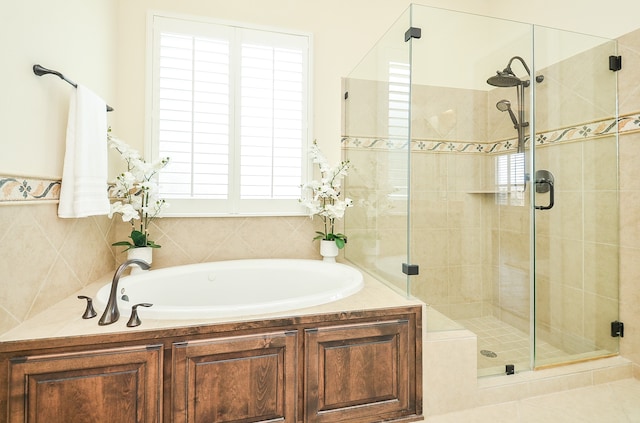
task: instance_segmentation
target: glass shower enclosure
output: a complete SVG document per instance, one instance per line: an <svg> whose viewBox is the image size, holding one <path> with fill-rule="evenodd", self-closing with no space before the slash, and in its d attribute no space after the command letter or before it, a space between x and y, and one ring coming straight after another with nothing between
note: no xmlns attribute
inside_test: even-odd
<svg viewBox="0 0 640 423"><path fill-rule="evenodd" d="M345 217L345 232L350 235L345 257L397 290L427 303L427 331L469 329L478 336L478 375L503 374L512 365L516 372L615 354L619 347L611 325L618 319L618 193L616 43L612 40L517 22L412 4L344 81L344 93L342 146L345 155L355 166L344 187L357 206Z"/></svg>

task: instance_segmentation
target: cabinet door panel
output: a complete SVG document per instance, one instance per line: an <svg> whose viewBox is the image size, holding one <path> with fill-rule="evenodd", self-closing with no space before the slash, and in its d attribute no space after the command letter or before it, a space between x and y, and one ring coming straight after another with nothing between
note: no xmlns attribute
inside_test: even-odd
<svg viewBox="0 0 640 423"><path fill-rule="evenodd" d="M305 413L307 422L368 421L380 421L394 417L415 413L415 404L413 400L415 379L411 377L413 360L409 359L415 352L409 340L410 325L407 320L390 321L307 330L305 334L306 352L306 372Z"/></svg>
<svg viewBox="0 0 640 423"><path fill-rule="evenodd" d="M295 422L296 382L296 356L297 340L294 332L278 332L261 335L253 335L198 341L173 345L173 365L174 373L172 387L173 409L172 413L174 422L204 423L257 422L276 421Z"/></svg>
<svg viewBox="0 0 640 423"><path fill-rule="evenodd" d="M162 363L161 346L148 347L144 346L63 354L32 356L10 361L10 380L9 423L81 423L88 422L151 423L160 421L161 411Z"/></svg>

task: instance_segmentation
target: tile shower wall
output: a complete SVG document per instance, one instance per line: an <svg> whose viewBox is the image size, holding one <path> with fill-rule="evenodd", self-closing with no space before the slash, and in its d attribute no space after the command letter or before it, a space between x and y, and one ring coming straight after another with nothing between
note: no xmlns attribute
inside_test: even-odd
<svg viewBox="0 0 640 423"><path fill-rule="evenodd" d="M606 59L610 53L610 45L603 45L574 56L540 71L545 81L536 85L536 131L536 168L550 170L555 176L555 205L552 211L536 211L536 328L538 337L571 354L597 350L616 351L616 340L609 336L609 322L618 319L618 260L619 256L617 146L615 135L616 121L611 118L614 113L615 93L611 88L613 75L608 68ZM509 290L498 290L498 304L502 319L523 330L528 328L528 290L528 256L508 261L521 263L514 279L500 278L500 286L506 285ZM528 209L512 208L516 218L525 223L520 238L528 242ZM621 130L635 129L634 116L626 116L616 123ZM518 310L509 305L514 287L522 302ZM567 76L582 74L590 75L589 80ZM515 251L528 252L528 245L521 245ZM545 202L547 196L541 195L538 201ZM518 236L511 239L517 243Z"/></svg>
<svg viewBox="0 0 640 423"><path fill-rule="evenodd" d="M491 176L484 171L485 154L483 154L487 137L487 97L485 92L437 87L413 86L412 91L412 134L415 138L415 153L412 159L411 186L411 246L411 261L421 265L421 273L412 283L413 294L428 301L434 308L455 319L475 317L485 314L492 295L489 282L483 270L486 265L485 250L487 243L484 218L487 210L483 205L484 195L479 193L491 182L484 178Z"/></svg>

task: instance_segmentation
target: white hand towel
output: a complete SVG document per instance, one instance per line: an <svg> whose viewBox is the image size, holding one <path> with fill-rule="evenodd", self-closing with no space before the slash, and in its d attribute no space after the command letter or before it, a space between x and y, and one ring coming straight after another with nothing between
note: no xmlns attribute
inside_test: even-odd
<svg viewBox="0 0 640 423"><path fill-rule="evenodd" d="M79 84L71 98L68 120L66 146L58 212L58 216L62 218L74 218L108 214L110 207L108 195L107 136L106 102L90 90Z"/></svg>

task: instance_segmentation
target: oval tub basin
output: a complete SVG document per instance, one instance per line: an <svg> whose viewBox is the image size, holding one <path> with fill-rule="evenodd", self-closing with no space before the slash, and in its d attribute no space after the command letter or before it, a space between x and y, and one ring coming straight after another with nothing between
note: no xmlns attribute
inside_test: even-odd
<svg viewBox="0 0 640 423"><path fill-rule="evenodd" d="M317 260L280 259L222 261L179 266L148 271L120 278L118 289L118 304L122 319L128 319L132 305L140 303L153 303L151 308L138 308L141 319L194 319L243 316L288 311L333 302L358 292L364 285L362 274L357 269L338 263L327 263ZM103 311L108 300L111 283L99 288L96 298L99 314Z"/></svg>

